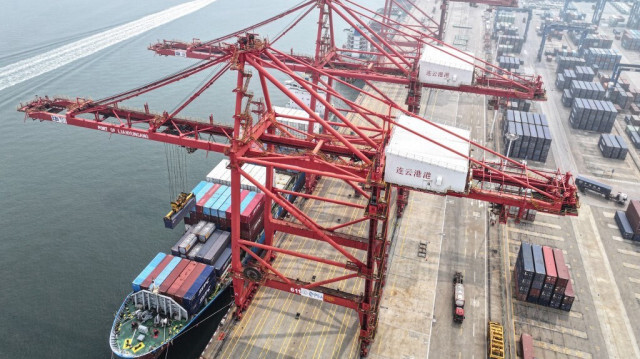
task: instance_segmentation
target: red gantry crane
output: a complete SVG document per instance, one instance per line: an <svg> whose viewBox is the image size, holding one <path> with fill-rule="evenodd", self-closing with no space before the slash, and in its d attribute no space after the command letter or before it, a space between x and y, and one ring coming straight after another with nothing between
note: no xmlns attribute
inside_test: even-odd
<svg viewBox="0 0 640 359"><path fill-rule="evenodd" d="M150 46L158 54L183 56L202 60L184 70L138 88L99 100L40 97L20 107L27 117L176 145L192 151L197 149L227 154L230 162L231 184L232 273L237 317L241 318L260 285L300 295L311 293L318 299L355 310L359 316L361 352L364 356L376 333L379 308L386 276L390 240L387 235L393 191L409 190L405 186L385 182L385 171L396 171L387 167L385 152L394 128L400 128L421 140L453 153L469 165L464 187L461 191L432 192L436 194L476 199L493 203L501 212L501 220L506 222L508 206L517 206L522 210L531 209L558 215L577 215L578 198L571 174L535 170L465 138L450 129L417 115L420 87L431 87L497 96L544 100L544 92L540 79L509 74L500 75L494 65L470 57L432 37L420 28L395 22L348 0L312 0L303 3L275 17L212 41L190 43L166 41ZM295 195L308 199L361 210L361 217L335 226L321 225L284 198L290 192L274 187L273 168L304 172L308 176L320 176L342 180L367 199L366 205L314 195L311 191ZM180 112L213 85L227 71L235 72L233 126L207 120L181 118ZM475 82L462 86L448 86L418 82L420 52L423 47L431 47L474 66ZM172 112L151 112L147 105L142 111L125 108L123 102L201 72L211 68L216 72ZM241 180L242 176L265 193L265 209L277 204L291 214L291 219L276 219L268 209L264 211L264 243L258 243L242 238L240 228ZM349 274L319 281L307 282L286 276L271 264L277 253L341 268ZM315 55L309 56L279 50L273 45L315 9L319 11ZM334 42L334 17L339 17L351 25L368 29L364 35L371 43L374 61L362 62L352 56L355 51L338 48ZM323 242L333 248L343 259L334 260L279 247L273 242L276 231ZM499 159L492 161L473 157L400 123L398 115L404 114L435 131L441 131ZM276 112L272 103L273 91L284 94L309 116L301 118ZM408 110L391 100L379 87L379 81L409 86ZM298 14L281 35L271 40L259 36L255 29L292 14ZM377 113L342 95L334 88L338 84L350 88L362 98L384 104L386 111ZM362 280L365 288L357 294L327 287L353 278ZM245 162L267 167L264 185L241 169ZM311 95L309 104L296 97L279 78L287 77ZM342 233L340 229L362 222L368 223L368 235L361 237ZM308 131L302 131L277 120L288 117L309 122ZM249 80L258 77L262 100L249 90ZM385 37L371 30L367 20L385 27ZM391 45L386 39L400 39L415 46ZM363 80L367 86L359 89L349 79ZM253 262L244 266L240 256L252 256ZM322 116L313 111L319 103L326 109ZM253 252L252 248L263 249L262 257ZM321 128L320 134L313 131L316 124ZM353 255L349 249L356 249L360 255Z"/></svg>

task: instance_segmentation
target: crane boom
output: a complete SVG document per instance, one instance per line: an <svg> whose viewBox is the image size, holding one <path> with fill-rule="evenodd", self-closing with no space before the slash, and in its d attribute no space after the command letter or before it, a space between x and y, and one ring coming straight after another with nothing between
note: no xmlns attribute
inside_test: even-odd
<svg viewBox="0 0 640 359"><path fill-rule="evenodd" d="M321 300L354 309L359 317L361 354L365 355L376 334L378 315L388 264L390 203L393 192L398 196L408 188L385 182L386 160L385 151L395 128L401 128L421 140L459 157L469 165L462 189L437 194L490 201L506 222L507 207L519 206L518 219L524 210L531 209L559 215L576 215L580 203L571 173L535 170L418 115L420 86L505 96L545 100L541 79L499 73L496 67L479 59L470 59L461 52L414 27L391 24L386 35L374 32L359 15L376 13L358 6L349 7L342 0L316 0L306 2L295 8L303 14L271 42L254 32L260 26L282 18L293 11L210 42L161 42L150 47L159 54L197 58L205 60L177 73L137 88L98 100L39 97L19 107L26 117L185 147L191 151L198 149L228 155L231 175L231 234L233 286L238 319L245 312L260 285L299 295L312 288ZM303 197L335 205L362 209L361 217L339 225L319 223L287 200L274 184L272 171L276 168L301 172L310 177L321 176L342 181L366 199L362 205L314 195L310 189ZM422 48L430 46L475 66L475 82L465 88L417 83L418 61ZM265 209L277 204L292 216L287 220L272 217L271 211L264 210L264 242L260 244L240 238L241 181L244 177L264 193ZM227 72L236 74L230 102L234 108L233 118L223 123L214 121L212 114L207 120L181 117L180 112L210 88ZM125 107L126 101L212 68L214 73L171 111L152 112L146 104L142 111ZM270 264L276 253L343 268L348 274L315 282L306 282L290 278ZM340 17L348 23L366 28L373 47L374 59L365 63L355 60L335 47L333 17ZM314 8L320 9L314 56L305 56L275 49L272 44L299 23ZM282 248L274 239L276 231L324 242L327 248L335 251L334 260ZM411 116L421 124L463 140L478 153L487 153L493 159L475 158L435 139L428 131L419 133L398 122L399 115ZM390 98L380 86L380 82L409 85L408 110ZM328 288L327 284L353 279L364 281L363 292L351 293ZM285 96L300 109L295 115L279 109L271 103L274 93ZM263 184L241 169L245 162L266 167L266 179ZM363 222L368 224L367 234L347 235L340 229ZM309 95L309 102L302 101L281 79L286 78ZM350 88L359 98L356 102L336 90L337 83ZM282 119L293 119L307 123L306 130L289 125ZM259 79L258 96L248 87L252 77ZM366 87L360 88L347 81L354 78L364 80ZM241 261L241 255L252 256L251 265ZM251 248L264 249L260 257ZM324 106L324 114L316 113L320 105ZM355 255L345 247L361 251ZM362 100L375 106L364 106Z"/></svg>

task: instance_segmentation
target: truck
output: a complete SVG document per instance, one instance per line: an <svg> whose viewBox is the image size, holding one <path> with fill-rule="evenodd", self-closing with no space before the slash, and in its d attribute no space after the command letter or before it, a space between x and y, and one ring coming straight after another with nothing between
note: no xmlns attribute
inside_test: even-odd
<svg viewBox="0 0 640 359"><path fill-rule="evenodd" d="M610 186L594 180L578 175L580 176L576 176L575 183L577 187L581 192L585 193L589 191L599 194L605 198L605 199L615 201L619 205L624 205L628 199L628 195L622 192L618 192L614 195L612 194L613 188Z"/></svg>
<svg viewBox="0 0 640 359"><path fill-rule="evenodd" d="M464 308L465 300L464 293L463 276L461 272L455 272L453 280L454 289L453 312L453 321L456 323L462 323L465 318Z"/></svg>

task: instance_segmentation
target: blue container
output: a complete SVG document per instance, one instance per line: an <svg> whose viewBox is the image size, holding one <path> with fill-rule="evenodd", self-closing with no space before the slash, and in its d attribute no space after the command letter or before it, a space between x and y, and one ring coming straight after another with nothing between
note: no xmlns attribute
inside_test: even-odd
<svg viewBox="0 0 640 359"><path fill-rule="evenodd" d="M534 263L535 273L532 283L532 288L541 289L543 285L546 278L546 272L543 252L541 246L533 243L532 247L533 259Z"/></svg>
<svg viewBox="0 0 640 359"><path fill-rule="evenodd" d="M160 273L154 281L156 286L159 287L164 281L171 273L180 262L181 262L182 258L178 257L174 257L166 266Z"/></svg>
<svg viewBox="0 0 640 359"><path fill-rule="evenodd" d="M224 190L220 193L220 195L216 200L216 201L211 204L210 209L210 213L209 215L213 217L219 217L218 214L218 210L223 203L229 198L230 198L231 192L231 191L230 187L226 186L225 186Z"/></svg>
<svg viewBox="0 0 640 359"><path fill-rule="evenodd" d="M215 283L216 277L214 269L210 266L206 266L187 291L182 299L182 304L189 313L195 313L199 310L207 296L211 291Z"/></svg>
<svg viewBox="0 0 640 359"><path fill-rule="evenodd" d="M230 190L229 186L221 185L218 189L205 204L203 207L203 212L205 215L212 216L211 211L216 202L220 199L221 195L222 196Z"/></svg>
<svg viewBox="0 0 640 359"><path fill-rule="evenodd" d="M196 196L198 200L202 197L198 197L198 195L204 187L212 183L210 183L206 181L200 181L193 189L191 192L192 193Z"/></svg>
<svg viewBox="0 0 640 359"><path fill-rule="evenodd" d="M134 280L132 283L132 288L134 292L140 291L142 287L140 287L143 282L151 273L162 260L166 257L165 253L160 252L155 256L143 270Z"/></svg>
<svg viewBox="0 0 640 359"><path fill-rule="evenodd" d="M232 251L230 247L231 246L227 247L226 247L222 253L216 261L214 265L214 269L215 269L217 275L220 276L226 267L230 262L231 260Z"/></svg>

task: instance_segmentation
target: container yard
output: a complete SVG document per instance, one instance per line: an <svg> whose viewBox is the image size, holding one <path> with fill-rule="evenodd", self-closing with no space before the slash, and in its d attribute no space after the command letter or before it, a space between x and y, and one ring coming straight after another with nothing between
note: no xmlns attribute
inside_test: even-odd
<svg viewBox="0 0 640 359"><path fill-rule="evenodd" d="M633 70L640 59L631 28L614 37L624 21L633 26L637 6L602 2L603 13L590 3L538 3L488 2L452 2L441 8L439 1L381 1L381 9L344 1L314 0L301 3L254 26L248 23L222 32L230 35L204 41L163 40L148 46L151 53L175 57L188 68L138 88L98 100L43 96L19 105L28 118L129 136L137 142L160 141L183 152L216 152L224 155L176 193L163 220L173 238L162 252L141 253L131 283L131 291L117 311L109 337L110 350L117 357L170 356L174 339L187 338L192 328L216 315L215 328L206 333L199 358L573 358L640 358L640 264L640 130L640 77ZM120 103L209 68L214 71L170 113L159 108L135 110ZM179 112L225 75L230 79L226 98L215 106L227 106L233 113L226 123L211 114L197 119ZM317 23L309 37L316 54L278 47L278 37L263 33L265 23L294 33L305 15ZM603 22L598 32L585 35L571 27L592 19ZM178 157L167 157L170 187L183 167ZM336 43L333 18L349 25L345 43ZM547 34L543 22L563 24ZM525 35L529 27L540 29L542 36Z"/></svg>

